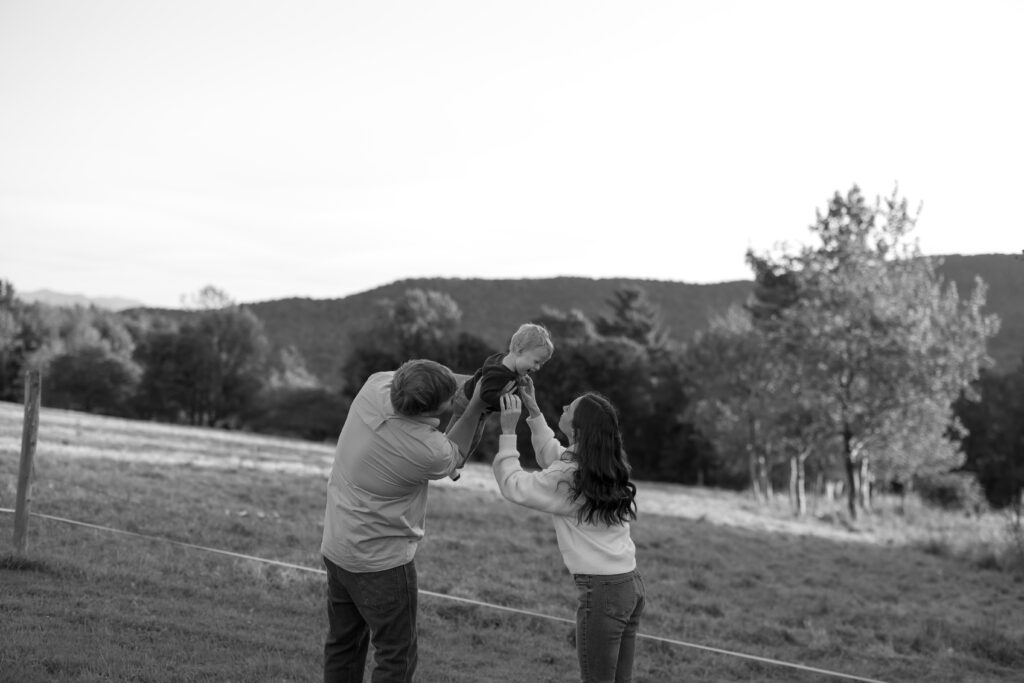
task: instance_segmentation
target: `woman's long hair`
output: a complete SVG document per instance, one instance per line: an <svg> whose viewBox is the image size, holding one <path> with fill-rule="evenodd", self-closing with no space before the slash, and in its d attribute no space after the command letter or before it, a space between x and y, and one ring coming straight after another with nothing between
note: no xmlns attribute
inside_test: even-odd
<svg viewBox="0 0 1024 683"><path fill-rule="evenodd" d="M575 436L572 452L578 465L570 484L570 499L574 502L582 498L583 502L577 513L578 523L602 522L608 525L622 524L636 518L635 485L629 481L630 467L624 450L616 410L607 398L595 392L588 392L581 396L574 411L572 426Z"/></svg>

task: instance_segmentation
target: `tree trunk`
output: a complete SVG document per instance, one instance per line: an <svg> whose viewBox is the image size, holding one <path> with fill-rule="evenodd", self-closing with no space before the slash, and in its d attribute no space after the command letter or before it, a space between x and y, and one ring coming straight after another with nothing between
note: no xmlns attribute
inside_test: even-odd
<svg viewBox="0 0 1024 683"><path fill-rule="evenodd" d="M762 482L762 489L764 492L765 500L771 500L774 496L774 492L770 476L768 464L768 456L763 452L759 455L758 462L759 475Z"/></svg>
<svg viewBox="0 0 1024 683"><path fill-rule="evenodd" d="M752 489L755 499L759 502L764 501L765 497L762 487L763 480L760 475L759 466L759 455L757 445L757 437L756 420L752 418L748 418L748 439L747 446L749 471Z"/></svg>
<svg viewBox="0 0 1024 683"><path fill-rule="evenodd" d="M856 519L857 514L856 510L857 504L857 469L853 460L852 445L852 433L848 425L843 432L844 463L847 481L847 496L848 510L852 519Z"/></svg>
<svg viewBox="0 0 1024 683"><path fill-rule="evenodd" d="M859 496L861 509L866 512L870 512L872 507L871 477L869 457L862 455L859 465L859 475L860 485Z"/></svg>
<svg viewBox="0 0 1024 683"><path fill-rule="evenodd" d="M761 482L758 471L758 458L753 446L748 446L748 463L750 480L752 489L755 499L759 502L763 500L763 495L761 489Z"/></svg>
<svg viewBox="0 0 1024 683"><path fill-rule="evenodd" d="M794 455L790 457L790 498L793 509L796 516L801 517L805 516L807 511L805 483L804 459L798 455Z"/></svg>
<svg viewBox="0 0 1024 683"><path fill-rule="evenodd" d="M807 509L806 483L805 468L805 463L808 454L802 454L798 456L797 469L797 484L798 506L798 516L803 517L807 514Z"/></svg>

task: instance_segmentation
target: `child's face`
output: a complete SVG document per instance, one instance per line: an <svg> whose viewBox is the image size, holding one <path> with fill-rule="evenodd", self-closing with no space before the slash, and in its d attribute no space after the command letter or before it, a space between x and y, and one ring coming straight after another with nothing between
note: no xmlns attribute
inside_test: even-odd
<svg viewBox="0 0 1024 683"><path fill-rule="evenodd" d="M514 362L516 374L523 375L535 372L541 368L550 357L549 349L542 347L539 347L526 350L516 354Z"/></svg>

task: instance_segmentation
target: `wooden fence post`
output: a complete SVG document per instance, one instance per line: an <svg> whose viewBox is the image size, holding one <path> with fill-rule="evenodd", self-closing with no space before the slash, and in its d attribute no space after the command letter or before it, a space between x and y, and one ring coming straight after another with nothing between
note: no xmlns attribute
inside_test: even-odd
<svg viewBox="0 0 1024 683"><path fill-rule="evenodd" d="M39 370L29 370L26 375L24 414L21 456L20 461L15 510L14 535L13 541L15 553L24 554L26 550L29 509L31 498L31 484L34 457L37 441L41 387L41 375Z"/></svg>

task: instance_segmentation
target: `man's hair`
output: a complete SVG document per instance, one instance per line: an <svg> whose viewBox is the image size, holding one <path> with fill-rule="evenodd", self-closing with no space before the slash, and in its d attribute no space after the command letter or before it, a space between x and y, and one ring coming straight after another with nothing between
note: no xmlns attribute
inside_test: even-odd
<svg viewBox="0 0 1024 683"><path fill-rule="evenodd" d="M520 353L529 349L543 347L547 349L550 356L554 351L554 345L549 332L546 328L541 325L532 323L527 323L520 326L510 339L509 351L515 353Z"/></svg>
<svg viewBox="0 0 1024 683"><path fill-rule="evenodd" d="M393 375L390 392L390 399L395 412L407 416L415 416L434 411L438 409L453 396L457 388L457 381L451 370L442 364L426 359L415 359L404 362Z"/></svg>

